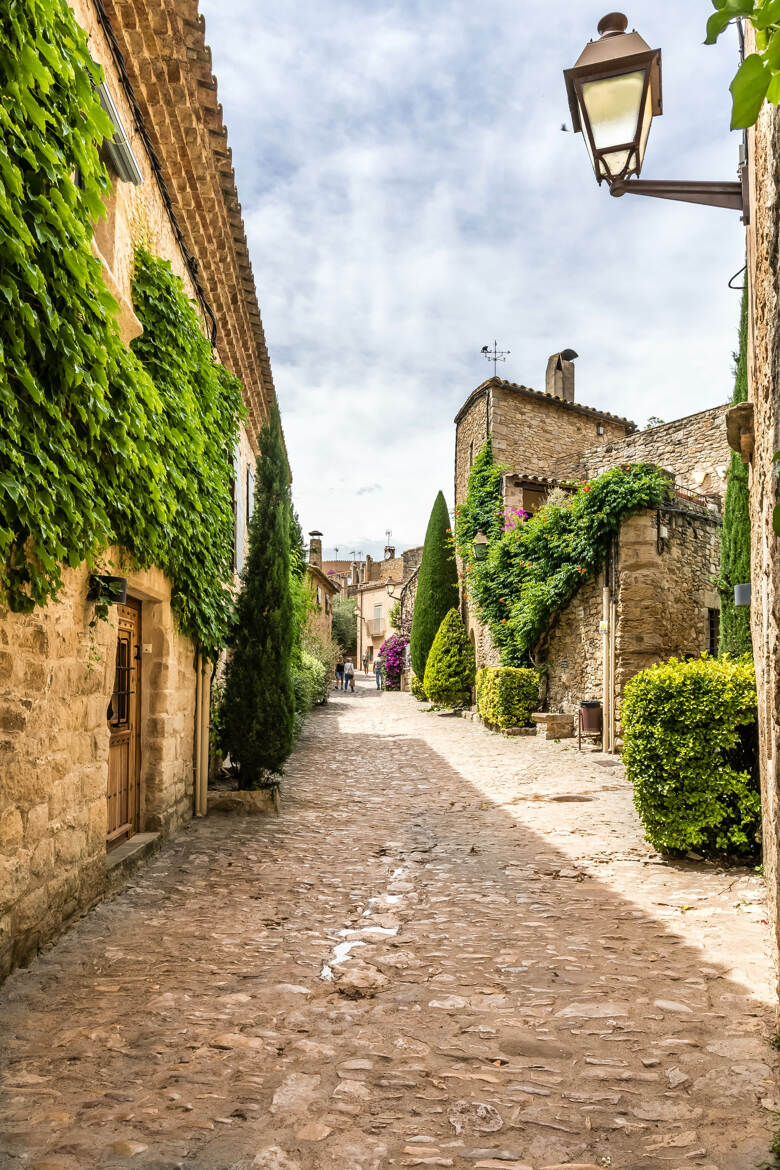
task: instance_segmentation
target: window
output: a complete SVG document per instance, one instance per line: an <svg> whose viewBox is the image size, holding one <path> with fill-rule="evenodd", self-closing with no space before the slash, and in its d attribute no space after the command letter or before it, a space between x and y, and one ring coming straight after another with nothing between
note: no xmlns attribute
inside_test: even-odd
<svg viewBox="0 0 780 1170"><path fill-rule="evenodd" d="M720 613L718 609L708 609L708 653L714 657L718 654L719 635Z"/></svg>
<svg viewBox="0 0 780 1170"><path fill-rule="evenodd" d="M251 518L254 508L255 482L255 472L248 466L247 471L246 500L247 527Z"/></svg>
<svg viewBox="0 0 780 1170"><path fill-rule="evenodd" d="M469 458L468 465L470 469L473 465L474 455L474 444L473 439L469 445Z"/></svg>
<svg viewBox="0 0 780 1170"><path fill-rule="evenodd" d="M317 586L316 593L317 602L318 606L322 606L322 590L320 586Z"/></svg>
<svg viewBox="0 0 780 1170"><path fill-rule="evenodd" d="M238 573L242 570L245 558L246 514L241 468L240 446L237 444L235 449L233 462L234 472L233 480L234 486L234 512L235 516L234 533L234 566Z"/></svg>

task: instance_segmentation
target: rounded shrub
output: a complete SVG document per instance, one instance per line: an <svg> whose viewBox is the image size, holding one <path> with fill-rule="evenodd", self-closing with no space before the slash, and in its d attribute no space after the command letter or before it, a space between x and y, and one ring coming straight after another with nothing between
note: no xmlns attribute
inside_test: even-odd
<svg viewBox="0 0 780 1170"><path fill-rule="evenodd" d="M474 651L463 622L457 610L452 607L443 620L433 641L428 658L423 681L424 692L432 704L439 706L459 708L470 704L475 675L475 662Z"/></svg>
<svg viewBox="0 0 780 1170"><path fill-rule="evenodd" d="M485 667L478 671L476 677L476 694L478 714L486 723L499 728L512 728L531 725L531 714L537 707L539 700L539 675L531 669L507 667Z"/></svg>
<svg viewBox="0 0 780 1170"><path fill-rule="evenodd" d="M413 672L410 679L410 690L413 696L420 702L424 702L428 699L421 681Z"/></svg>
<svg viewBox="0 0 780 1170"><path fill-rule="evenodd" d="M625 743L624 756L628 777L634 786L634 801L649 841L662 852L697 850L703 853L751 855L757 853L761 814L761 805L757 758L757 710L754 665L748 658L702 658L686 661L674 659L653 666L632 678L625 688L621 717Z"/></svg>

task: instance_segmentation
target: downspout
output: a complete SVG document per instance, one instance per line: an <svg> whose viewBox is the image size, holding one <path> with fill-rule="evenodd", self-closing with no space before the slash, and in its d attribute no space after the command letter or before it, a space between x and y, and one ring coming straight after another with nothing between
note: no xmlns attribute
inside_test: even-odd
<svg viewBox="0 0 780 1170"><path fill-rule="evenodd" d="M613 541L610 551L611 568L610 585L610 603L609 626L610 654L610 691L609 708L610 716L608 750L611 754L615 752L616 730L616 687L615 683L616 633L617 600L616 595L616 549Z"/></svg>
<svg viewBox="0 0 780 1170"><path fill-rule="evenodd" d="M207 801L209 754L210 697L211 683L210 673L206 668L206 661L201 657L201 709L200 713L198 799L198 806L197 815L205 816L207 812Z"/></svg>
<svg viewBox="0 0 780 1170"><path fill-rule="evenodd" d="M203 672L201 666L201 653L197 650L195 662L196 682L193 733L193 812L195 816L201 815L199 809L200 742L200 725L202 702L203 682Z"/></svg>
<svg viewBox="0 0 780 1170"><path fill-rule="evenodd" d="M605 752L609 750L609 737L611 714L610 646L610 637L609 633L610 615L609 561L607 557L605 572L605 581L602 592L602 619L601 623L602 639L602 673L603 677L602 692L602 747Z"/></svg>

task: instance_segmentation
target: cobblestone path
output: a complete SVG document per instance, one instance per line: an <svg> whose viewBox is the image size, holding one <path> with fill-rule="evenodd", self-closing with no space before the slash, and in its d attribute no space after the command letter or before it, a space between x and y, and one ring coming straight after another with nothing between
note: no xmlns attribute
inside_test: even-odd
<svg viewBox="0 0 780 1170"><path fill-rule="evenodd" d="M775 1118L772 985L759 877L693 862L665 864L641 841L622 771L605 756L568 745L492 736L473 723L421 711L407 695L378 694L361 681L355 695L339 696L313 715L291 762L281 817L272 819L211 818L184 831L135 877L128 891L88 915L30 969L14 974L0 994L0 1167L57 1170L121 1167L214 1170L376 1170L396 1166L512 1169L571 1163L627 1170L755 1170L766 1162Z"/></svg>

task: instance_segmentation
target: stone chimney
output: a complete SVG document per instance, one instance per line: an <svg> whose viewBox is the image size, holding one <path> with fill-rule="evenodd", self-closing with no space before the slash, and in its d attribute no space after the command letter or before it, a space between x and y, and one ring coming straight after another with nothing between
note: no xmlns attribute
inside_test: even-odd
<svg viewBox="0 0 780 1170"><path fill-rule="evenodd" d="M547 394L555 396L569 402L574 402L574 378L575 374L573 362L579 356L573 349L566 349L558 353L554 354L549 358L546 370L545 389Z"/></svg>
<svg viewBox="0 0 780 1170"><path fill-rule="evenodd" d="M322 532L315 530L309 533L310 540L309 549L309 563L321 569L322 565Z"/></svg>

